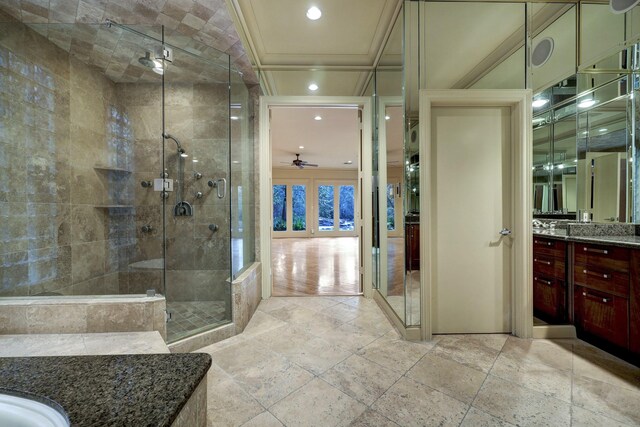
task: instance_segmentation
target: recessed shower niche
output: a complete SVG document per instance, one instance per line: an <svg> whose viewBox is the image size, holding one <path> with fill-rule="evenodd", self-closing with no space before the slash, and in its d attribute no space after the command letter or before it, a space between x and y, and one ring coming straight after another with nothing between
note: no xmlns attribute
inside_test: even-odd
<svg viewBox="0 0 640 427"><path fill-rule="evenodd" d="M190 39L169 34L163 27L128 27L115 24L40 24L0 23L0 181L1 297L19 296L145 294L149 289L166 296L169 321L166 328L171 342L231 321L231 281L255 260L253 230L253 145L249 90L231 64L229 56ZM231 107L239 120L230 121Z"/></svg>

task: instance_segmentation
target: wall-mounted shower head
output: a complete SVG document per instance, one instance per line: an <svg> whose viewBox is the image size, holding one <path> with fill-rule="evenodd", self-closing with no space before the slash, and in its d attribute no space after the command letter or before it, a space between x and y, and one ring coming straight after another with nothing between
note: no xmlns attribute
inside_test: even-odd
<svg viewBox="0 0 640 427"><path fill-rule="evenodd" d="M178 149L178 153L183 157L187 157L186 152L182 147L180 143L176 138L169 134L165 132L163 135L164 139L172 139L176 144Z"/></svg>
<svg viewBox="0 0 640 427"><path fill-rule="evenodd" d="M138 59L139 63L146 67L150 68L153 71L158 74L164 74L164 67L163 62L156 58L155 57L156 55L149 51L146 51L145 56Z"/></svg>

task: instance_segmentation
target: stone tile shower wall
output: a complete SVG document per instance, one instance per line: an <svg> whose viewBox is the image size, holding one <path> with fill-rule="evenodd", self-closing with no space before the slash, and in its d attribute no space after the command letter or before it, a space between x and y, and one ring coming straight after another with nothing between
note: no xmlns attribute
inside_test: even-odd
<svg viewBox="0 0 640 427"><path fill-rule="evenodd" d="M0 296L55 294L111 294L119 291L119 272L127 261L126 255L133 246L133 218L125 209L109 209L104 206L132 204L134 195L129 174L98 168L105 165L126 169L130 167L133 155L130 122L116 95L116 85L21 24L5 24L0 30L0 149L3 153L0 157Z"/></svg>
<svg viewBox="0 0 640 427"><path fill-rule="evenodd" d="M174 191L166 201L166 293L169 301L229 301L230 250L229 245L229 193L222 199L217 198L216 189L208 186L207 181L223 178L229 180L228 105L228 83L209 84L171 83L170 71L165 77L165 127L167 132L178 139L188 155L184 160L184 191L182 199L193 205L193 217L175 217L173 211L177 199L179 158L175 143L170 140L164 142L164 166L169 178L174 180ZM135 199L137 244L133 261L162 258L162 207L158 193L142 187L139 182L158 178L162 170L162 141L158 136L162 128L160 109L162 95L154 84L117 84L117 92L124 103L132 123L135 140ZM162 271L142 271L131 267L128 272L128 292L142 292L145 283L160 283ZM141 228L145 223L153 227L152 233L141 233ZM218 231L214 233L209 228L210 223L218 225ZM202 179L195 179L195 171L202 174ZM198 200L195 195L199 190L204 196Z"/></svg>
<svg viewBox="0 0 640 427"><path fill-rule="evenodd" d="M115 83L22 24L0 26L0 213L0 297L50 294L73 295L93 295L143 293L151 287L163 291L162 269L136 268L136 262L163 259L162 202L158 193L140 185L141 181L159 178L162 171L162 148L165 144L165 167L171 179L177 179L178 170L176 144L162 139L162 82L141 84ZM183 198L194 206L194 217L174 217L175 191L166 202L167 297L169 301L226 301L227 319L230 315L229 195L219 200L206 181L228 177L228 84L174 84L169 70L165 94L165 123L167 131L180 140L189 155L185 162L185 190ZM148 224L154 228L151 233L142 233L141 227ZM210 223L220 227L215 234L208 229ZM194 170L203 173L203 179L194 179ZM204 198L195 199L195 191L202 191Z"/></svg>

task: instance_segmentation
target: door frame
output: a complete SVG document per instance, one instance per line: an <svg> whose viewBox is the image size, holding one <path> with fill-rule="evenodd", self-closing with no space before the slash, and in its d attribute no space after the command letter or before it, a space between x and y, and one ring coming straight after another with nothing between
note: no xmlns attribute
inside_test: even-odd
<svg viewBox="0 0 640 427"><path fill-rule="evenodd" d="M531 166L532 162L532 90L498 90L472 89L432 90L422 89L420 93L419 117L420 135L420 150L421 164L430 165L432 160L432 145L430 124L432 107L509 107L511 111L511 147L512 177L513 181L512 196L513 233L514 241L512 262L511 293L511 316L512 334L522 338L530 338L533 334L532 258L532 218L530 190L532 186ZM421 223L420 236L422 305L421 310L421 333L424 340L432 340L432 296L434 257L437 252L436 243L430 232L433 222L433 204L431 200L434 193L432 173L428 168L420 168L428 173L420 173L420 201Z"/></svg>
<svg viewBox="0 0 640 427"><path fill-rule="evenodd" d="M360 226L359 241L361 250L359 255L361 286L365 297L370 298L373 292L372 279L372 260L371 256L372 236L372 142L372 97L335 96L260 96L259 130L259 206L261 206L259 217L260 234L260 260L262 267L262 298L266 299L272 296L271 245L271 197L272 185L270 123L269 111L273 106L317 106L326 107L347 105L358 107L362 112L362 118L360 135L361 139L361 146L358 165L358 186L360 193L359 204L356 208Z"/></svg>

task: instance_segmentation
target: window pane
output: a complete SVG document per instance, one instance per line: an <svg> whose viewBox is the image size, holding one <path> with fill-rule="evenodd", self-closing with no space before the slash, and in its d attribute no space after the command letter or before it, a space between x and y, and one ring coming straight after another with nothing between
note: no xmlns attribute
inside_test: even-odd
<svg viewBox="0 0 640 427"><path fill-rule="evenodd" d="M334 187L330 185L320 185L318 188L318 217L319 231L330 231L334 229Z"/></svg>
<svg viewBox="0 0 640 427"><path fill-rule="evenodd" d="M394 188L394 184L387 184L387 231L391 231L395 230L395 209Z"/></svg>
<svg viewBox="0 0 640 427"><path fill-rule="evenodd" d="M302 185L292 185L292 205L293 213L292 215L293 223L292 227L293 231L306 231L306 186Z"/></svg>
<svg viewBox="0 0 640 427"><path fill-rule="evenodd" d="M354 221L355 215L354 186L350 185L345 186L340 186L340 196L339 200L340 212L340 231L353 231L355 228Z"/></svg>
<svg viewBox="0 0 640 427"><path fill-rule="evenodd" d="M287 231L286 218L286 210L287 206L286 199L286 185L273 185L273 231Z"/></svg>

